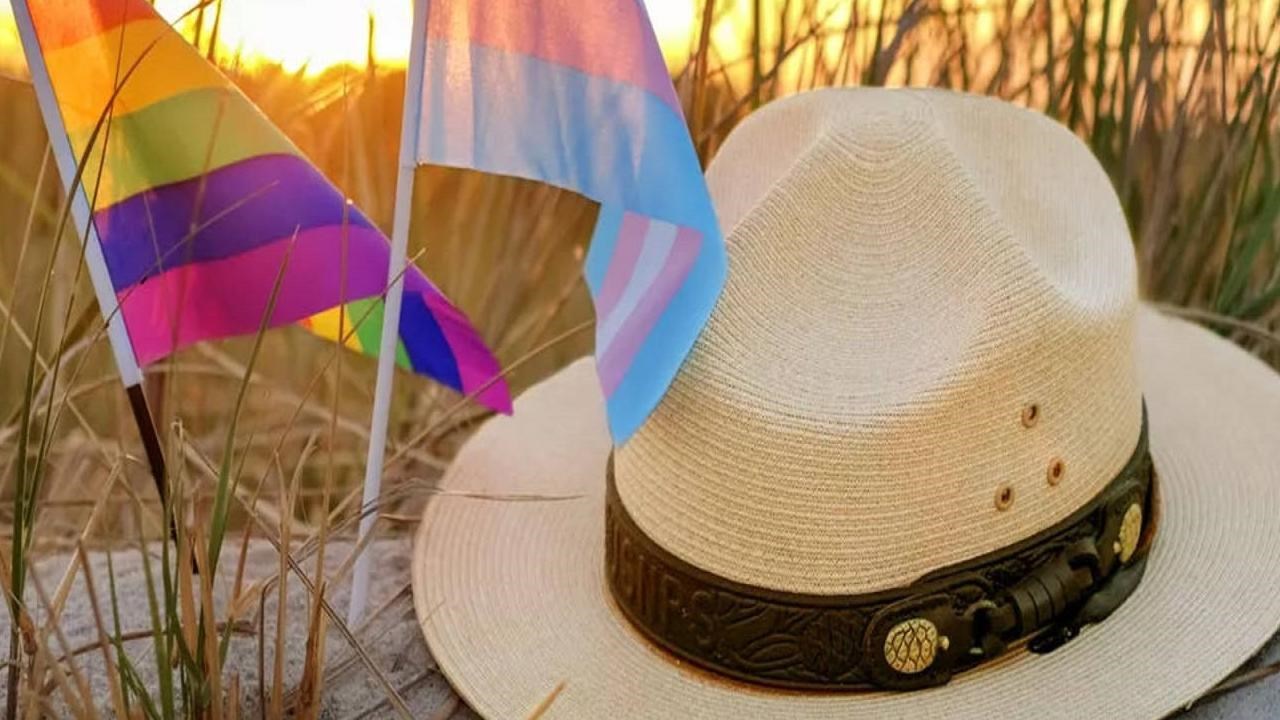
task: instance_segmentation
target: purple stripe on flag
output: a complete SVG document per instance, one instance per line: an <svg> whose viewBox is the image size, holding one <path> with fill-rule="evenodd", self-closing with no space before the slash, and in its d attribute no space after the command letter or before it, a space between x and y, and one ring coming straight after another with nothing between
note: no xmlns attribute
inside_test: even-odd
<svg viewBox="0 0 1280 720"><path fill-rule="evenodd" d="M650 228L650 219L633 213L624 213L614 255L610 262L600 294L595 300L596 315L600 322L609 317L631 278L644 244L644 239Z"/></svg>
<svg viewBox="0 0 1280 720"><path fill-rule="evenodd" d="M650 286L644 291L642 299L625 321L613 340L598 361L597 370L606 398L612 394L622 380L636 354L684 281L699 254L701 242L701 234L691 228L681 227L677 231L675 240L663 268Z"/></svg>
<svg viewBox="0 0 1280 720"><path fill-rule="evenodd" d="M427 306L433 314L457 360L463 394L469 394L479 391L476 399L481 403L505 413L511 413L511 400L504 381L499 379L495 382L491 382L501 374L498 364L471 329L465 318L438 292L425 293ZM486 383L490 383L489 387L482 389Z"/></svg>
<svg viewBox="0 0 1280 720"><path fill-rule="evenodd" d="M583 2L577 0L449 0L429 4L427 37L482 45L505 52L522 54L599 77L632 85L650 93L682 115L667 68L640 0L626 0L622 2Z"/></svg>
<svg viewBox="0 0 1280 720"><path fill-rule="evenodd" d="M343 303L339 263L342 228L329 227L310 230L269 243L232 257L177 267L119 293L122 311L138 359L142 365L158 360L178 349L206 339L257 333L290 244L294 244L269 326L292 323ZM354 257L369 254L362 262L347 264L346 301L379 295L385 288L389 254L382 234L364 228L348 228L349 254ZM427 282L423 278L405 286Z"/></svg>
<svg viewBox="0 0 1280 720"><path fill-rule="evenodd" d="M202 177L149 190L95 213L95 222L114 286L118 291L145 278L189 263L226 258L312 228L342 225L345 199L308 161L293 155L271 155L252 158L208 173ZM350 228L374 229L373 224L352 206L346 221ZM193 225L201 229L190 238Z"/></svg>

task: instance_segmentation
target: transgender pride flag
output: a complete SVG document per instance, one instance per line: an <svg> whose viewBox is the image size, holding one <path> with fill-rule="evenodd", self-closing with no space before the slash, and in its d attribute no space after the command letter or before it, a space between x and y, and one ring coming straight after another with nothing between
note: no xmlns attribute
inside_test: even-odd
<svg viewBox="0 0 1280 720"><path fill-rule="evenodd" d="M421 121L418 142L418 162L454 166L533 179L581 193L602 205L584 271L597 310L596 357L613 437L619 445L635 431L661 399L710 314L724 282L726 267L723 241L683 116L641 0L436 0L428 5Z"/></svg>

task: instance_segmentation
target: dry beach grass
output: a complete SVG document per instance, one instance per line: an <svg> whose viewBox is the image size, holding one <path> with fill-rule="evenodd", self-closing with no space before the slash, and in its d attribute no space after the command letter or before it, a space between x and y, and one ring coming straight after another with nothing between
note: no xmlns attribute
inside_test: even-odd
<svg viewBox="0 0 1280 720"><path fill-rule="evenodd" d="M324 637L348 632L337 615L326 617L325 586L342 584L347 563L325 556L331 539L353 536L373 389L373 363L292 328L194 348L150 369L148 385L165 437L174 502L159 506L82 267L31 88L18 72L0 76L0 566L13 632L4 677L9 717L37 714L237 717L242 695L261 695L263 717L317 717L326 678ZM696 31L673 71L697 149L708 159L732 127L762 102L805 88L846 84L933 85L996 95L1052 115L1076 132L1105 166L1128 214L1147 296L1207 323L1277 366L1280 310L1280 9L1274 0L1227 2L1162 0L707 0L689 4ZM584 199L532 183L440 168L420 169L411 246L421 266L469 313L496 349L517 391L590 349L592 312L578 272L596 209ZM403 73L370 57L364 67L336 67L314 75L242 63L217 43L217 0L191 13L183 28L376 222L390 226ZM412 521L455 449L484 413L423 379L398 376L386 490L379 508L386 529ZM95 698L59 634L58 614L72 588L90 594L110 696ZM286 682L280 663L257 675L261 687L245 687L226 658L232 634L253 634L280 659L284 645L300 648L307 662L298 682ZM143 549L145 597L124 598L92 559ZM275 557L275 573L295 583L245 578L250 537L290 550ZM286 590L305 594L307 636L285 636L284 603L265 604ZM388 711L404 707L393 684L357 641L354 661L385 693ZM28 570L39 561L62 563L58 584L32 584ZM123 602L148 604L142 627L119 624ZM180 520L178 544L163 544L166 512Z"/></svg>

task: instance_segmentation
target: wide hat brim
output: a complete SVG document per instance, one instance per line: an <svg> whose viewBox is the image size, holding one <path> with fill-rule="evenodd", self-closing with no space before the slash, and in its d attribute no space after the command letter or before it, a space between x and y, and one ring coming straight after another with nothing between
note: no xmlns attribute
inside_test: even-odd
<svg viewBox="0 0 1280 720"><path fill-rule="evenodd" d="M416 542L412 584L418 617L436 662L465 701L488 718L523 718L543 706L553 718L894 718L899 717L1002 718L1161 717L1192 702L1255 653L1280 624L1280 380L1272 370L1225 339L1145 307L1137 323L1139 371L1149 413L1151 450L1159 476L1162 510L1159 534L1142 585L1112 617L1048 656L1016 651L934 689L904 693L811 694L766 689L725 680L675 660L644 640L612 604L603 574L604 469L611 445L592 361L583 359L523 394L514 416L490 420L462 450L425 512Z"/></svg>

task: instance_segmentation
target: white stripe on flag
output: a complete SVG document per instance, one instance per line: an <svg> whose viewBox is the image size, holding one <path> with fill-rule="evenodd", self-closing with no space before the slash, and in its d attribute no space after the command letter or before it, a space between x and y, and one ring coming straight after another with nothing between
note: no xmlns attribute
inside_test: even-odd
<svg viewBox="0 0 1280 720"><path fill-rule="evenodd" d="M604 319L597 333L596 357L603 357L616 339L620 330L664 269L675 242L678 229L675 225L650 218L650 225L644 239L644 244L626 287L609 316Z"/></svg>

